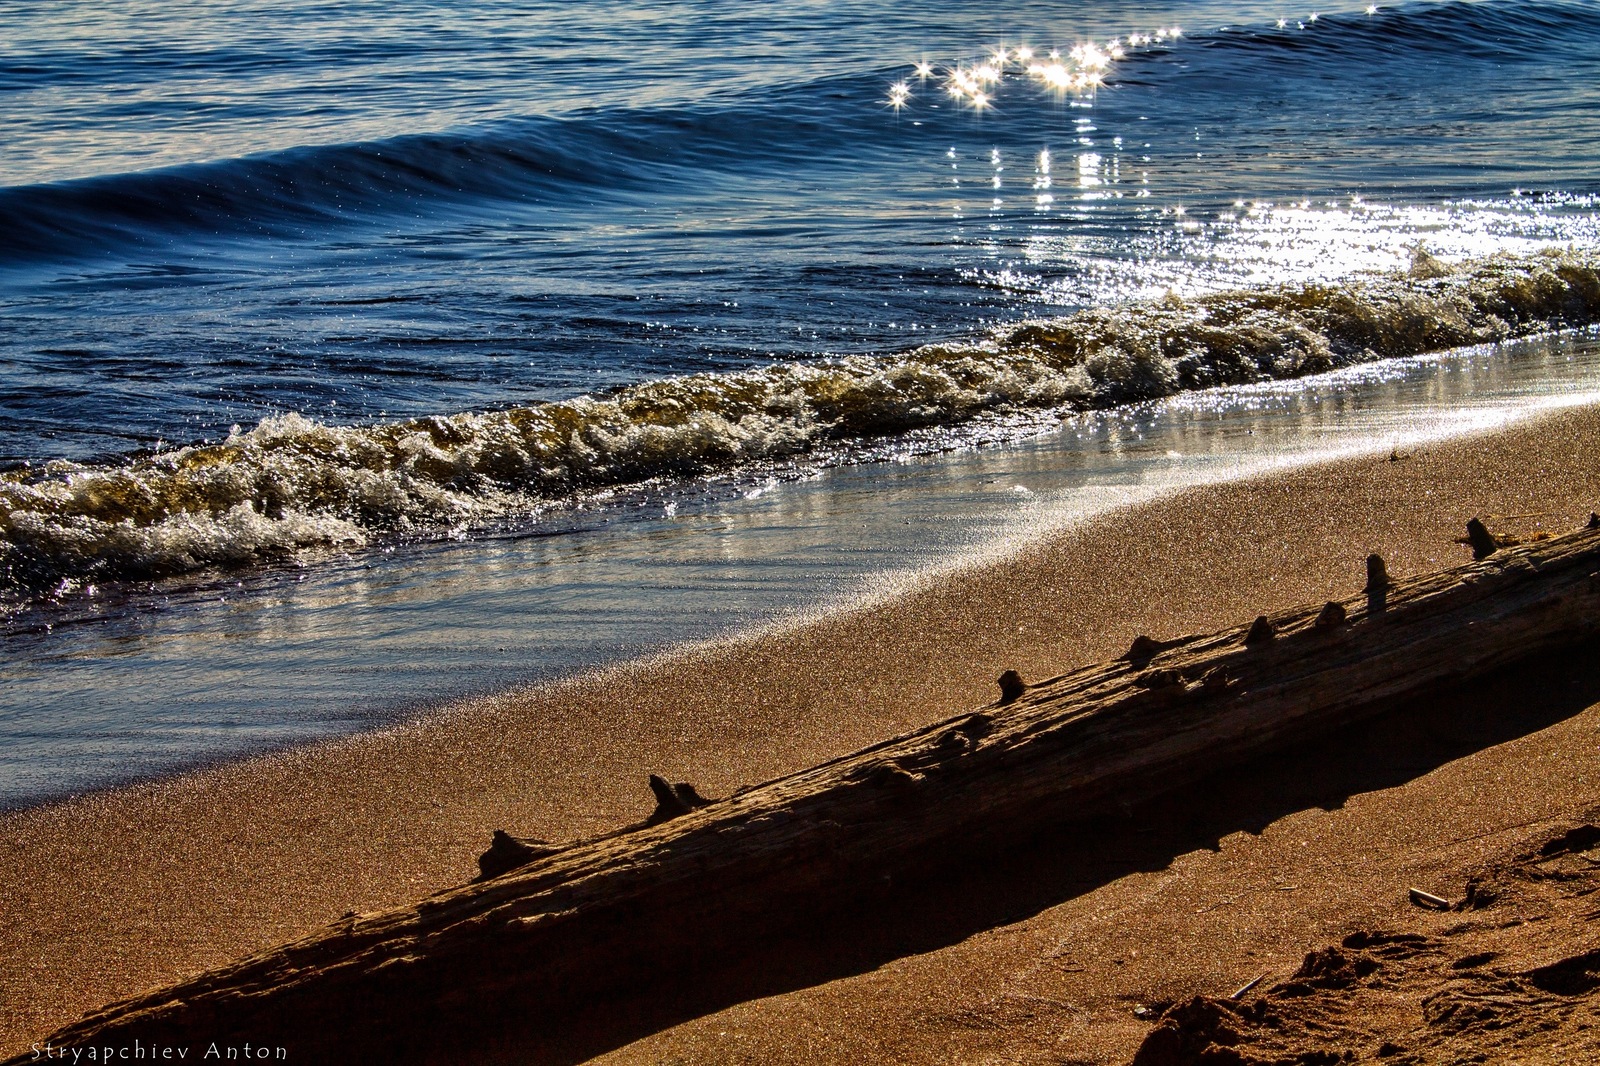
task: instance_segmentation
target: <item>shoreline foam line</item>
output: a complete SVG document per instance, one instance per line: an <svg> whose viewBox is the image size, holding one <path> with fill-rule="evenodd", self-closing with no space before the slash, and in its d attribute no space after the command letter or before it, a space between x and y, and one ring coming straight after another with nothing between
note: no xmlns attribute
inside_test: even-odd
<svg viewBox="0 0 1600 1066"><path fill-rule="evenodd" d="M538 509L574 494L661 477L681 477L811 453L827 443L872 439L1009 412L1100 409L1215 386L1300 377L1369 361L1492 342L1600 321L1600 251L1571 249L1443 263L1419 250L1410 271L1134 303L1006 328L980 344L929 346L890 356L863 356L651 381L612 393L485 413L465 413L375 425L333 426L288 413L220 441L101 466L59 461L0 474L0 589L32 594L75 582L152 577L209 567L252 565L305 548L360 547L388 536L428 536Z"/></svg>

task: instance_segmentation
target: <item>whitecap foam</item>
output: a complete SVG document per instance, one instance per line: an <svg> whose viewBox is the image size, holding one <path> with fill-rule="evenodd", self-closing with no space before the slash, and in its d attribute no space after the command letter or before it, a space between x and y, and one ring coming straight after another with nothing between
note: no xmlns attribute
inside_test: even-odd
<svg viewBox="0 0 1600 1066"><path fill-rule="evenodd" d="M1180 391L1300 376L1374 360L1488 342L1600 321L1600 253L1570 249L1444 263L1419 250L1409 271L1130 303L1005 328L981 342L651 381L604 395L509 409L358 426L330 426L291 412L224 439L104 466L59 462L0 475L0 583L12 590L38 591L105 578L149 577L217 566L247 565L308 549L368 545L376 538L458 531L509 515L529 515L572 494L651 479L688 476L811 452L824 442L867 440L1019 410L1091 409L1168 396Z"/></svg>

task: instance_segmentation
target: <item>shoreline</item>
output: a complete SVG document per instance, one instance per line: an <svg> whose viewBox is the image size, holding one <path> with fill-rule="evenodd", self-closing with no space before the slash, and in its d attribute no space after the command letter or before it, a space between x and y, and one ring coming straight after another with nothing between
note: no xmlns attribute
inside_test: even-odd
<svg viewBox="0 0 1600 1066"><path fill-rule="evenodd" d="M661 772L719 794L802 767L989 699L995 674L1014 666L1034 677L1119 653L1136 631L1172 636L1352 589L1365 553L1380 550L1400 574L1465 558L1454 538L1471 515L1538 515L1497 523L1506 533L1571 528L1600 503L1600 473L1590 461L1600 440L1600 407L1552 414L1499 432L1427 445L1397 463L1369 456L1177 493L1068 528L1006 559L939 579L863 609L527 690L474 700L424 722L0 817L0 845L15 874L0 947L0 1050L11 1052L86 1009L295 936L350 911L403 902L465 880L493 828L557 839L588 836L648 812L647 772Z"/></svg>
<svg viewBox="0 0 1600 1066"><path fill-rule="evenodd" d="M648 509L598 512L573 536L495 538L364 554L236 587L229 583L170 600L160 593L122 618L22 638L3 674L9 716L0 743L31 754L0 767L0 805L12 810L409 721L447 704L834 612L938 577L950 562L1003 561L1015 548L1107 511L1193 487L1390 448L1409 453L1436 440L1600 398L1600 341L1588 332L1372 365L1298 381L1210 391L1063 422L1059 429L994 447L838 468L815 478L759 483L724 502L689 495Z"/></svg>
<svg viewBox="0 0 1600 1066"><path fill-rule="evenodd" d="M924 345L881 355L788 362L649 380L604 394L494 410L349 425L322 423L291 410L214 441L129 457L111 464L54 461L1 472L0 577L29 600L51 588L125 579L148 580L311 549L379 546L396 529L458 526L535 512L574 493L628 487L663 474L757 467L933 427L955 430L985 413L1106 410L1215 387L1290 380L1390 359L1584 329L1600 321L1600 255L1573 244L1521 254L1504 251L1445 264L1418 247L1409 269L1353 273L1335 282L1275 284L1093 307L997 329L988 338Z"/></svg>

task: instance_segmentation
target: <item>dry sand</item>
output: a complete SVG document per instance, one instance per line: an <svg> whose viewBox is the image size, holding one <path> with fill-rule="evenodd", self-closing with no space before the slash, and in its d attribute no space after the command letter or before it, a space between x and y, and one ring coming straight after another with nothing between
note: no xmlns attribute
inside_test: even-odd
<svg viewBox="0 0 1600 1066"><path fill-rule="evenodd" d="M925 890L918 912L855 953L817 966L823 979L666 1026L600 1058L606 1064L709 1063L1062 1064L1130 1062L1166 1007L1200 996L1223 998L1262 977L1254 996L1273 1025L1235 1024L1251 1057L1202 1059L1206 1065L1332 1066L1348 1050L1356 1060L1413 1063L1529 1062L1556 1066L1600 1060L1600 957L1600 938L1600 852L1562 857L1554 871L1517 860L1575 825L1600 821L1600 673L1592 662L1538 664L1458 700L1339 738L1300 758L1289 758L1135 811L1119 826L1065 829L1040 842L1038 853ZM1358 980L1304 982L1306 953L1332 948L1347 963L1381 965ZM1412 885L1459 902L1475 877L1493 886L1498 899L1483 909L1436 911L1409 902ZM1531 996L1527 973L1578 957L1579 983L1573 994ZM1386 950L1351 950L1349 944L1392 939ZM1440 1019L1452 999L1470 1014ZM1181 1057L1149 1066L1193 1066L1195 1059Z"/></svg>
<svg viewBox="0 0 1600 1066"><path fill-rule="evenodd" d="M407 901L468 878L492 828L562 840L612 827L649 811L645 773L657 770L713 795L804 766L992 698L994 675L1013 665L1034 678L1121 652L1136 632L1169 635L1235 623L1261 612L1355 591L1368 551L1382 551L1398 575L1463 561L1455 536L1474 513L1500 530L1571 529L1600 503L1600 409L1579 409L1489 435L1430 446L1391 463L1382 455L1195 491L1106 516L997 563L822 622L466 705L426 723L0 818L0 850L9 871L0 904L0 1051L12 1052L87 1009L303 933L344 913ZM876 942L819 946L819 957L769 981L779 993L693 1020L625 1013L591 1044L621 1062L1112 1061L1129 1056L1152 1023L1133 1014L1134 1002L1227 990L1262 969L1287 977L1305 951L1343 935L1353 921L1426 922L1395 893L1412 881L1458 889L1461 872L1600 802L1590 681L1544 671L1486 692L1466 731L1435 715L1422 734L1347 738L1345 754L1239 776L1174 808L1130 811L1131 826L1075 843L1069 870L1041 855L946 886ZM948 921L949 892L973 892L962 921Z"/></svg>

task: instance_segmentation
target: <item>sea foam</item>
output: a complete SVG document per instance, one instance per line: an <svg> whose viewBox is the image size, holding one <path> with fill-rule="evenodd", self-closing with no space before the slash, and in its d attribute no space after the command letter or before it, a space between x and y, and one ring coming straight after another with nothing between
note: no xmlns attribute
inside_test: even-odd
<svg viewBox="0 0 1600 1066"><path fill-rule="evenodd" d="M289 412L225 439L99 466L59 461L0 474L0 586L26 596L92 581L152 577L209 567L252 565L307 549L366 545L387 536L433 536L524 513L578 493L656 478L684 477L812 451L824 442L866 440L1018 410L1084 410L1159 398L1184 390L1306 375L1363 362L1489 342L1600 321L1600 252L1570 249L1446 264L1419 250L1409 272L1356 275L1342 282L1270 287L1131 303L1007 327L978 342L650 381L604 395L498 410L356 426L329 425Z"/></svg>

